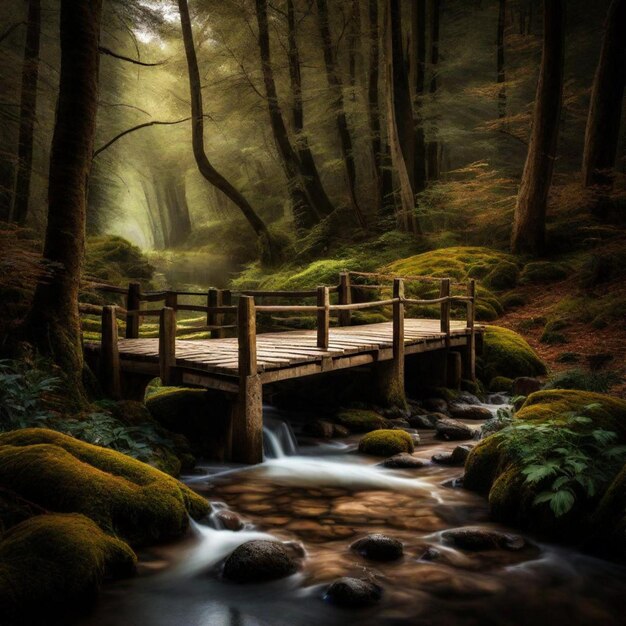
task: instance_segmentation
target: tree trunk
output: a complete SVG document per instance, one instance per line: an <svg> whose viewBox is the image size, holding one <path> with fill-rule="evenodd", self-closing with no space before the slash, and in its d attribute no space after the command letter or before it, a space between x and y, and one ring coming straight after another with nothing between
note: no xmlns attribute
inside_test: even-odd
<svg viewBox="0 0 626 626"><path fill-rule="evenodd" d="M544 0L543 50L535 103L531 136L525 165L516 204L511 244L511 248L514 253L539 254L545 249L545 224L547 201L551 183L557 148L562 99L563 81L564 34L564 0Z"/></svg>
<svg viewBox="0 0 626 626"><path fill-rule="evenodd" d="M361 36L361 21L359 0L349 0L350 4L350 16L347 41L348 41L349 69L349 82L351 90L351 96L352 102L356 100L357 71L361 60L360 46Z"/></svg>
<svg viewBox="0 0 626 626"><path fill-rule="evenodd" d="M429 88L429 92L434 99L438 88L438 72L439 52L440 22L441 0L433 0L432 5L431 34L431 52L430 56L431 78ZM433 122L431 128L431 138L427 145L428 175L429 180L438 180L440 175L439 166L439 145L437 139L438 130L436 122Z"/></svg>
<svg viewBox="0 0 626 626"><path fill-rule="evenodd" d="M41 0L29 0L26 37L22 70L19 131L17 163L13 196L13 205L11 213L11 220L21 225L25 224L28 213L30 184L32 168L33 150L34 126L36 115L41 25Z"/></svg>
<svg viewBox="0 0 626 626"><path fill-rule="evenodd" d="M506 117L506 113L505 60L505 36L506 14L506 0L499 0L499 6L497 32L497 82L500 86L498 93L498 117L501 119Z"/></svg>
<svg viewBox="0 0 626 626"><path fill-rule="evenodd" d="M607 190L612 189L618 144L626 75L626 0L613 0L608 11L600 56L593 83L585 136L582 171L585 187L598 186Z"/></svg>
<svg viewBox="0 0 626 626"><path fill-rule="evenodd" d="M343 101L343 86L336 67L336 60L331 38L327 0L317 0L318 18L323 50L327 81L332 95L337 128L340 141L342 155L347 179L350 205L360 226L367 230L366 219L358 203L356 191L356 171L352 140Z"/></svg>
<svg viewBox="0 0 626 626"><path fill-rule="evenodd" d="M200 77L197 58L193 38L193 34L187 0L178 0L178 4L183 38L187 62L191 100L192 130L192 140L193 152L199 171L206 180L225 194L240 210L259 238L271 257L273 253L272 248L272 242L267 227L244 196L223 176L212 166L206 154L204 142L204 119Z"/></svg>
<svg viewBox="0 0 626 626"><path fill-rule="evenodd" d="M168 197L169 201L167 206L169 218L169 241L171 247L176 247L185 243L191 231L191 223L188 204L186 199L184 173L182 176L170 177L168 181Z"/></svg>
<svg viewBox="0 0 626 626"><path fill-rule="evenodd" d="M293 102L292 114L294 131L296 135L297 151L300 162L300 170L310 203L315 207L315 213L320 216L325 216L331 214L335 209L324 188L304 130L304 111L302 95L302 83L299 52L297 38L294 0L287 0L288 42L289 71Z"/></svg>
<svg viewBox="0 0 626 626"><path fill-rule="evenodd" d="M399 0L386 0L386 92L388 135L393 167L397 174L399 183L401 206L397 216L398 227L407 232L419 232L419 226L416 219L415 210L415 199L400 135L400 125L397 119L398 110L403 111L402 107L398 107L397 99L408 97L408 82L402 56L402 44L397 42L401 37L401 30L398 23L399 19ZM401 72L404 76L404 82L398 79ZM401 66L399 71L395 66L399 61ZM413 136L413 129L410 127L410 135ZM398 50L400 55L398 59Z"/></svg>
<svg viewBox="0 0 626 626"><path fill-rule="evenodd" d="M413 92L414 110L414 171L413 178L415 195L426 188L426 148L423 123L422 108L422 100L424 95L425 81L426 47L426 0L413 0L411 6L411 45L410 84Z"/></svg>
<svg viewBox="0 0 626 626"><path fill-rule="evenodd" d="M48 197L48 216L44 247L44 258L52 263L52 276L37 285L31 309L26 324L26 332L39 352L51 356L61 368L69 382L68 390L78 402L84 399L82 380L83 359L78 306L79 288L84 252L87 188L92 159L98 101L99 40L102 0L76 3L69 0L62 0L60 8L60 37L61 63L59 92L50 158Z"/></svg>

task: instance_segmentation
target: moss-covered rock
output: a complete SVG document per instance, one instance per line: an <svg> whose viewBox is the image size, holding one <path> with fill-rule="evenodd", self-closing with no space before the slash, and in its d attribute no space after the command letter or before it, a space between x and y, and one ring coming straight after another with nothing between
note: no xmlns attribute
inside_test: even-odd
<svg viewBox="0 0 626 626"><path fill-rule="evenodd" d="M414 444L412 439L407 431L382 429L371 432L363 436L359 443L359 451L366 454L377 456L389 457L401 453L412 453L414 450Z"/></svg>
<svg viewBox="0 0 626 626"><path fill-rule="evenodd" d="M616 477L604 495L592 520L592 524L595 531L591 541L598 543L603 553L612 558L626 559L626 465Z"/></svg>
<svg viewBox="0 0 626 626"><path fill-rule="evenodd" d="M106 531L119 535L135 546L181 536L187 528L189 515L199 519L209 511L205 500L171 477L146 464L111 450L88 444L54 431L43 429L24 429L0 435L0 486L12 490L25 499L53 512L75 512L82 513L96 522Z"/></svg>
<svg viewBox="0 0 626 626"><path fill-rule="evenodd" d="M495 376L489 383L489 390L493 392L504 392L511 393L513 388L513 379L509 378L505 376Z"/></svg>
<svg viewBox="0 0 626 626"><path fill-rule="evenodd" d="M29 518L47 512L42 508L23 498L10 489L0 488L0 535L10 528Z"/></svg>
<svg viewBox="0 0 626 626"><path fill-rule="evenodd" d="M504 309L507 310L519 307L527 304L528 300L524 294L514 292L505 295L501 299L501 303Z"/></svg>
<svg viewBox="0 0 626 626"><path fill-rule="evenodd" d="M365 433L385 428L387 424L386 419L374 411L363 409L347 409L338 413L335 417L336 421L341 425L347 428L354 433Z"/></svg>
<svg viewBox="0 0 626 626"><path fill-rule="evenodd" d="M487 287L496 291L501 291L514 288L517 283L519 275L519 271L516 264L508 261L500 261L484 278L482 282Z"/></svg>
<svg viewBox="0 0 626 626"><path fill-rule="evenodd" d="M560 262L544 261L534 261L525 265L520 276L520 282L525 283L547 283L559 281L568 277L572 270L568 264Z"/></svg>
<svg viewBox="0 0 626 626"><path fill-rule="evenodd" d="M509 329L491 325L486 327L484 338L484 350L480 362L480 373L483 380L488 381L498 376L503 376L511 379L522 376L532 376L543 375L547 373L545 365L525 340L520 335Z"/></svg>
<svg viewBox="0 0 626 626"><path fill-rule="evenodd" d="M61 617L65 613L75 613L86 607L93 598L101 582L106 578L118 578L130 575L135 571L136 558L132 550L122 541L106 534L92 521L83 515L73 514L38 515L22 522L3 535L0 541L0 604L3 624L38 624L49 623L51 616Z"/></svg>

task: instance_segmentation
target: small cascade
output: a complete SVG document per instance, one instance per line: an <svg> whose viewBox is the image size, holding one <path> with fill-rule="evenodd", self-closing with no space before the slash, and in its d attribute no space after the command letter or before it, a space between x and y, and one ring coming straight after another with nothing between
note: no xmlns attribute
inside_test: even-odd
<svg viewBox="0 0 626 626"><path fill-rule="evenodd" d="M298 454L298 445L292 429L289 423L283 420L274 417L264 416L263 435L263 441L264 455L265 459L277 459L289 456L294 456Z"/></svg>

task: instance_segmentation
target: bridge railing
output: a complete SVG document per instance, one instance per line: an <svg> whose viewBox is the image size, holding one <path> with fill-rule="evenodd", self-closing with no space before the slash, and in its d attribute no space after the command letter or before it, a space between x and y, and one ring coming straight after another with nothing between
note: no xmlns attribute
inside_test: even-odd
<svg viewBox="0 0 626 626"><path fill-rule="evenodd" d="M256 374L256 360L257 314L264 313L316 314L317 348L328 350L330 343L330 318L335 315L339 326L350 325L352 312L383 307L392 307L393 347L395 352L403 351L405 306L439 306L440 332L444 334L446 346L450 346L451 328L451 309L453 304L466 304L466 328L469 333L469 349L472 361L475 350L475 308L476 292L474 279L464 283L452 283L451 278L429 277L392 277L392 283L382 284L352 285L351 276L389 278L389 275L343 272L337 286L321 286L313 290L286 291L248 290L233 292L226 290L211 289L206 292L178 291L142 292L139 283L131 283L126 291L126 310L112 305L101 308L102 337L101 344L101 357L107 369L119 370L118 337L117 317L121 314L126 318L125 336L130 339L139 338L139 323L143 317L159 317L159 371L165 384L174 380L176 364L177 311L204 313L212 337L223 338L228 328L237 328L238 355L240 376ZM439 283L438 297L433 298L414 298L405 296L405 284L411 281ZM391 288L391 297L360 302L352 302L354 289L365 287L371 291ZM315 297L315 304L259 304L258 299L271 298L300 300ZM206 298L206 305L179 303L179 296L201 296ZM465 295L451 295L451 286L464 286ZM162 302L163 306L149 309L141 308L143 302L150 303ZM84 312L95 313L98 308L93 305L82 305ZM332 293L338 294L337 304L331 304ZM237 307L232 304L233 294L238 297ZM225 318L232 318L233 322L226 325ZM110 383L111 391L115 391L116 383ZM120 288L115 288L115 293L120 293Z"/></svg>

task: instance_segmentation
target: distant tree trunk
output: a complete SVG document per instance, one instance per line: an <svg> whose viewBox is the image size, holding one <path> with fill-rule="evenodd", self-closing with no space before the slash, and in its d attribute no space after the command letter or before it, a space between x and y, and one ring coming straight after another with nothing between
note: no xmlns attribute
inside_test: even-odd
<svg viewBox="0 0 626 626"><path fill-rule="evenodd" d="M60 7L60 38L61 60L59 92L50 158L48 197L48 215L43 255L52 265L52 276L37 285L31 309L25 324L25 330L39 352L51 356L61 368L69 382L68 389L76 401L84 400L82 380L83 359L78 306L79 287L84 253L87 185L91 168L98 102L99 43L102 0L78 3L68 0L62 0Z"/></svg>
<svg viewBox="0 0 626 626"><path fill-rule="evenodd" d="M401 132L408 133L413 138L412 115L409 116L411 120L411 127L407 129L405 119L402 126L398 119L398 114L405 115L406 103L399 105L397 100L406 99L410 100L408 89L408 81L402 51L401 28L399 22L399 0L387 0L386 5L387 14L386 25L386 92L388 135L391 152L391 158L394 169L397 173L400 192L401 207L397 217L398 227L408 232L419 232L419 226L416 219L415 210L415 198L404 151L402 144Z"/></svg>
<svg viewBox="0 0 626 626"><path fill-rule="evenodd" d="M414 165L414 190L416 194L424 190L426 186L426 149L422 111L422 100L424 95L425 81L426 47L426 0L413 0L411 6L411 48L410 81L414 103L414 130L415 134L414 141L415 148Z"/></svg>
<svg viewBox="0 0 626 626"><path fill-rule="evenodd" d="M300 162L300 169L307 194L311 203L315 206L316 212L319 216L325 216L331 214L335 209L324 188L304 130L304 111L302 95L302 84L299 49L297 42L297 36L294 0L287 0L288 42L289 71L293 102L292 114L294 131L296 135L297 152Z"/></svg>
<svg viewBox="0 0 626 626"><path fill-rule="evenodd" d="M438 86L438 73L440 26L440 22L441 0L433 0L432 5L431 28L431 52L430 56L431 78L429 88L429 93L434 97L437 92ZM427 145L428 175L428 180L438 180L440 175L439 166L439 144L437 140L437 124L433 121L431 129L431 138Z"/></svg>
<svg viewBox="0 0 626 626"><path fill-rule="evenodd" d="M169 246L176 247L185 243L191 232L191 223L188 204L186 197L184 176L170 177L168 188L168 203L169 227Z"/></svg>
<svg viewBox="0 0 626 626"><path fill-rule="evenodd" d="M499 0L498 22L497 29L497 83L501 85L498 94L498 117L501 119L506 117L506 91L505 82L506 78L505 73L505 36L506 14L506 0Z"/></svg>
<svg viewBox="0 0 626 626"><path fill-rule="evenodd" d="M564 0L544 0L543 48L539 79L537 88L531 135L527 156L516 204L511 243L511 248L514 253L539 254L545 249L545 224L547 201L551 183L557 148L559 124L561 112L563 80L564 32Z"/></svg>
<svg viewBox="0 0 626 626"><path fill-rule="evenodd" d="M367 230L366 219L358 203L356 191L356 169L353 151L353 145L343 100L343 89L342 82L337 71L335 54L331 38L327 0L317 0L318 18L323 50L327 81L333 98L333 105L346 175L347 179L350 205L360 226Z"/></svg>
<svg viewBox="0 0 626 626"><path fill-rule="evenodd" d="M19 224L24 224L28 215L30 184L32 168L34 129L36 115L41 25L41 0L29 0L28 9L28 18L22 72L19 131L17 163L11 215L11 220Z"/></svg>
<svg viewBox="0 0 626 626"><path fill-rule="evenodd" d="M626 0L613 0L608 11L601 51L593 83L585 136L582 171L585 187L596 186L610 190L613 184L615 163L616 159L626 76Z"/></svg>
<svg viewBox="0 0 626 626"><path fill-rule="evenodd" d="M354 102L356 99L356 93L357 73L361 58L360 50L361 30L361 24L360 5L359 0L349 0L351 5L350 12L350 17L348 33L349 74L349 82L351 90L351 97Z"/></svg>
<svg viewBox="0 0 626 626"><path fill-rule="evenodd" d="M199 70L187 0L178 0L178 4L183 38L187 62L191 100L192 130L192 140L193 152L199 171L206 180L225 194L240 210L261 241L271 259L274 253L272 249L272 241L267 227L244 196L225 178L212 166L206 154L204 142L204 119L201 86Z"/></svg>

